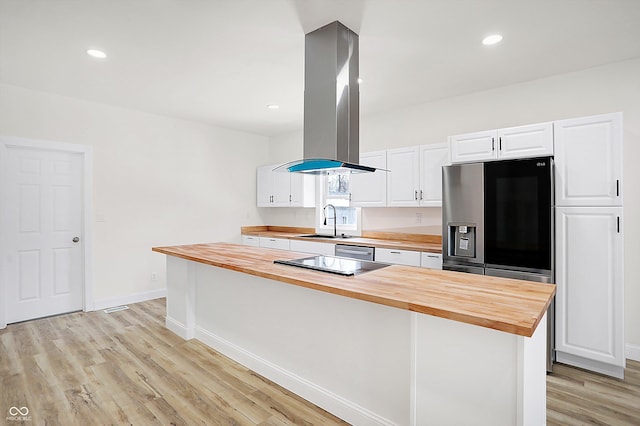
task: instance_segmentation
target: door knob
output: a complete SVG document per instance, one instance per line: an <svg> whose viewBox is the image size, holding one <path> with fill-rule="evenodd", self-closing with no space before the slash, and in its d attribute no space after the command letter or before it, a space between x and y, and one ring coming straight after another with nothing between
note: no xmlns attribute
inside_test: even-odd
<svg viewBox="0 0 640 426"><path fill-rule="evenodd" d="M80 238L79 240L79 237L75 236L77 237L75 237L71 240L75 243L79 242Z"/></svg>

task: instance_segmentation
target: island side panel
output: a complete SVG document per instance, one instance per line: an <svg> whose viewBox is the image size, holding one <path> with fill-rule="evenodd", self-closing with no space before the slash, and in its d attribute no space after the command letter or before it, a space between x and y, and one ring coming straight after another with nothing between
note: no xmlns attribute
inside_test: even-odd
<svg viewBox="0 0 640 426"><path fill-rule="evenodd" d="M518 404L521 413L518 426L537 425L546 425L546 390L547 346L547 314L545 314L531 338L522 337L518 338L518 346L519 350L518 357L519 365L518 369L519 379L518 386L520 399Z"/></svg>
<svg viewBox="0 0 640 426"><path fill-rule="evenodd" d="M195 325L195 289L194 274L196 263L173 256L167 256L167 303L165 323L166 327L184 339L190 339L194 337Z"/></svg>
<svg viewBox="0 0 640 426"><path fill-rule="evenodd" d="M305 398L353 424L409 424L411 369L411 312L287 284L229 270L197 264L196 337L216 349Z"/></svg>
<svg viewBox="0 0 640 426"><path fill-rule="evenodd" d="M462 425L513 426L517 424L517 339L514 335L423 314L416 314L416 425L431 424L442 426L449 425L453 426Z"/></svg>
<svg viewBox="0 0 640 426"><path fill-rule="evenodd" d="M414 414L415 424L459 425L466 424L494 426L535 425L544 425L546 416L546 363L545 359L546 328L543 323L530 338L432 316L416 313L414 321L416 349L415 370L415 399Z"/></svg>

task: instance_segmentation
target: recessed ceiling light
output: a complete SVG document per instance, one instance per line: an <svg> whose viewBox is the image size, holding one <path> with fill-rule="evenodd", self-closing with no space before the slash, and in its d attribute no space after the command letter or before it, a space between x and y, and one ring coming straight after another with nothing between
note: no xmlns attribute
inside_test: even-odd
<svg viewBox="0 0 640 426"><path fill-rule="evenodd" d="M482 40L482 44L485 45L492 45L500 42L504 38L499 34L493 34L495 35L490 35L486 37Z"/></svg>
<svg viewBox="0 0 640 426"><path fill-rule="evenodd" d="M88 49L86 52L89 56L100 59L105 59L107 56L105 52L100 50L94 49Z"/></svg>
<svg viewBox="0 0 640 426"><path fill-rule="evenodd" d="M279 109L279 105L273 104L269 104L268 103L267 108L271 110L275 110Z"/></svg>
<svg viewBox="0 0 640 426"><path fill-rule="evenodd" d="M360 84L364 81L363 80L362 78L358 78L357 80L358 84Z"/></svg>

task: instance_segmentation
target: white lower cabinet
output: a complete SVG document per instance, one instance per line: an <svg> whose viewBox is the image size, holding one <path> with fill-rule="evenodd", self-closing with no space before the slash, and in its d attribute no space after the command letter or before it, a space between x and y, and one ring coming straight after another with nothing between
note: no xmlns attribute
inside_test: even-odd
<svg viewBox="0 0 640 426"><path fill-rule="evenodd" d="M556 281L557 285L556 306L556 357L558 361L617 377L623 377L625 363L623 323L623 258L622 207L556 207Z"/></svg>
<svg viewBox="0 0 640 426"><path fill-rule="evenodd" d="M249 246L258 247L260 246L259 237L256 236L242 235L242 244L245 245Z"/></svg>
<svg viewBox="0 0 640 426"><path fill-rule="evenodd" d="M402 250L382 248L376 248L374 258L375 261L393 264L398 264L412 266L421 266L421 253L417 251Z"/></svg>
<svg viewBox="0 0 640 426"><path fill-rule="evenodd" d="M421 266L424 268L437 269L442 270L442 254L438 253L422 252L421 255Z"/></svg>
<svg viewBox="0 0 640 426"><path fill-rule="evenodd" d="M322 255L333 256L335 251L335 245L331 243L319 242L308 241L294 240L290 240L290 250L303 253L315 254Z"/></svg>
<svg viewBox="0 0 640 426"><path fill-rule="evenodd" d="M263 237L259 237L259 247L268 248L280 249L285 250L290 250L290 241L287 239L277 238Z"/></svg>

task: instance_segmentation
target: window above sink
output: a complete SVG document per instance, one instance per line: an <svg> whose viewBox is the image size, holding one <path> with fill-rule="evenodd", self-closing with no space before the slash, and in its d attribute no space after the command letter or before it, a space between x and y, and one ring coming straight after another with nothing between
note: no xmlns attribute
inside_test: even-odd
<svg viewBox="0 0 640 426"><path fill-rule="evenodd" d="M334 212L332 208L323 209L328 204L335 206L335 213L337 218L336 231L339 237L343 234L348 236L361 234L361 213L360 208L350 206L350 191L349 186L350 174L333 174L319 176L319 184L320 202L316 209L316 232L319 234L325 234L333 236L334 230L333 216Z"/></svg>

